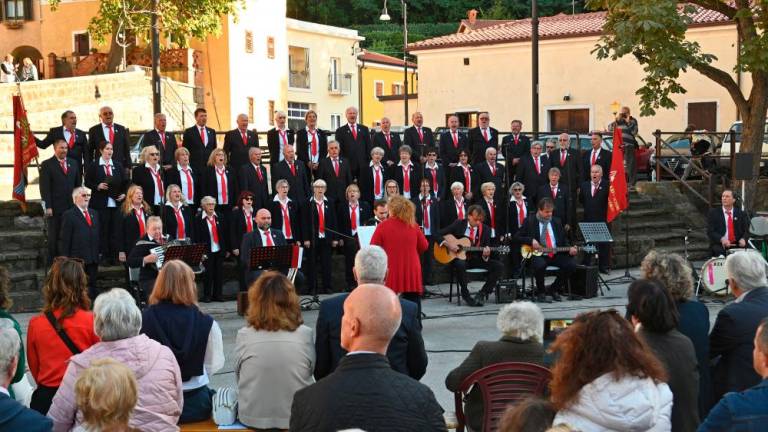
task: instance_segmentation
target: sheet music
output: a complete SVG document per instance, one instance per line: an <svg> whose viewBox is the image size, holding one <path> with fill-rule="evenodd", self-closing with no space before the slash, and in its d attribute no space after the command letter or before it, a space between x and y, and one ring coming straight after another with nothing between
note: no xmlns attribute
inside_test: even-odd
<svg viewBox="0 0 768 432"><path fill-rule="evenodd" d="M357 228L358 239L361 247L365 247L369 246L375 230L377 226L362 226Z"/></svg>
<svg viewBox="0 0 768 432"><path fill-rule="evenodd" d="M164 262L164 253L165 249L163 246L159 246L154 248L150 249L150 253L155 255L158 257L156 263L157 268L160 269L162 266Z"/></svg>

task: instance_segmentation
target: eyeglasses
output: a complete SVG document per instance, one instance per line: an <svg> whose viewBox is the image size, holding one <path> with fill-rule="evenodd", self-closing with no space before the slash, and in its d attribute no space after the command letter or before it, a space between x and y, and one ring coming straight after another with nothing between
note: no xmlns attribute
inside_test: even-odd
<svg viewBox="0 0 768 432"><path fill-rule="evenodd" d="M243 201L253 201L253 198L249 197L245 197L244 199L243 197Z"/></svg>
<svg viewBox="0 0 768 432"><path fill-rule="evenodd" d="M81 194L81 197L91 197L91 194L89 193L85 193Z"/></svg>
<svg viewBox="0 0 768 432"><path fill-rule="evenodd" d="M149 153L150 156L159 156L160 153L158 152L152 152L154 153Z"/></svg>
<svg viewBox="0 0 768 432"><path fill-rule="evenodd" d="M512 191L514 192L518 191L522 191L524 189L520 188L513 188Z"/></svg>
<svg viewBox="0 0 768 432"><path fill-rule="evenodd" d="M567 142L570 140L568 139L560 139L557 141L562 142Z"/></svg>

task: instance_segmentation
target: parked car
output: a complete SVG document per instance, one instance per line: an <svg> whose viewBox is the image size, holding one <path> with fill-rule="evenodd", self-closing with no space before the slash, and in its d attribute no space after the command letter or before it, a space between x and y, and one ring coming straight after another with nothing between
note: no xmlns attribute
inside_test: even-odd
<svg viewBox="0 0 768 432"><path fill-rule="evenodd" d="M703 131L694 131L692 135L682 134L674 134L664 139L665 144L661 147L659 162L670 169L678 176L682 176L688 164L689 163L680 156L690 159L692 155L691 150L691 142L693 141L696 148L697 144L696 156L707 154L713 156L719 155L722 145L722 139L720 135ZM650 157L650 164L654 169L656 164L656 152L652 149ZM675 178L667 171L662 169L661 175L662 179L666 178L670 179ZM695 169L690 173L690 177L700 177L700 175Z"/></svg>
<svg viewBox="0 0 768 432"><path fill-rule="evenodd" d="M718 160L718 165L723 168L730 169L731 141L731 134L729 133L724 137L719 159ZM761 153L760 176L764 176L768 175L768 120L767 118L764 128L763 142ZM743 127L742 121L735 121L728 130L735 132L735 153L739 152Z"/></svg>

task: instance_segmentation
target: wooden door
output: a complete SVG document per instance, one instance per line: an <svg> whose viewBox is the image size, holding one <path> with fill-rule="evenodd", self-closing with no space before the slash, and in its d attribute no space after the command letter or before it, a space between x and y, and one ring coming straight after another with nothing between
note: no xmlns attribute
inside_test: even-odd
<svg viewBox="0 0 768 432"><path fill-rule="evenodd" d="M550 122L550 130L554 132L585 133L583 134L589 133L589 109L569 109L565 110L549 110Z"/></svg>
<svg viewBox="0 0 768 432"><path fill-rule="evenodd" d="M695 130L699 130L716 131L717 127L717 102L699 102L697 103L688 103L688 124L693 125Z"/></svg>

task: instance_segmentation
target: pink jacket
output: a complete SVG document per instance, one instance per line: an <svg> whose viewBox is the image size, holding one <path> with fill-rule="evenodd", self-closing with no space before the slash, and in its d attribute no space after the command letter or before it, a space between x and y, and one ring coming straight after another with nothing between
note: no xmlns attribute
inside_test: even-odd
<svg viewBox="0 0 768 432"><path fill-rule="evenodd" d="M62 382L55 396L48 415L54 422L54 432L67 432L81 424L82 416L76 406L74 386L80 372L89 366L93 360L110 357L122 363L134 371L138 384L138 402L130 420L130 426L139 430L156 431L178 431L177 422L182 411L183 403L182 381L179 367L170 349L141 334L131 338L107 342L99 342L80 354L71 357Z"/></svg>

